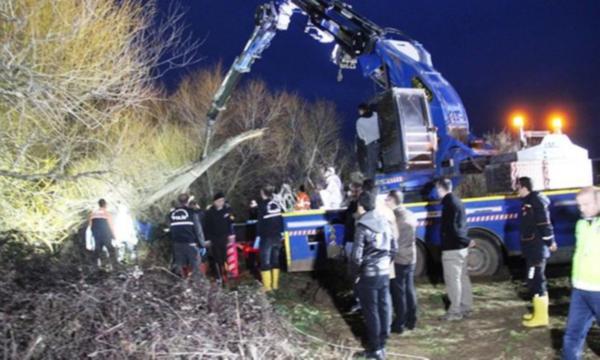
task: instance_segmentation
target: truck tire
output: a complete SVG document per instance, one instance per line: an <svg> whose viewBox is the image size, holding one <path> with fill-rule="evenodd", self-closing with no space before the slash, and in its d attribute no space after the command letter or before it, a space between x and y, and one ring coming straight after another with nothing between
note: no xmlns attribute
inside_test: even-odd
<svg viewBox="0 0 600 360"><path fill-rule="evenodd" d="M476 242L476 247L469 249L468 263L470 276L475 277L486 277L495 275L499 270L503 263L503 257L501 249L498 242L493 235L480 231L469 231L469 237Z"/></svg>
<svg viewBox="0 0 600 360"><path fill-rule="evenodd" d="M427 264L428 260L427 251L423 242L417 239L417 258L415 268L415 278L422 277L427 275Z"/></svg>

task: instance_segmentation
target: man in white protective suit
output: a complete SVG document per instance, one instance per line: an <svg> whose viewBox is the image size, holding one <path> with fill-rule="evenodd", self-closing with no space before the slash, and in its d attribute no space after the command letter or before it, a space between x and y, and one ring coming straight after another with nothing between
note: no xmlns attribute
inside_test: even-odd
<svg viewBox="0 0 600 360"><path fill-rule="evenodd" d="M341 180L335 172L335 167L329 167L324 170L323 175L325 179L325 189L320 192L320 194L323 204L323 209L340 209L343 199L343 188Z"/></svg>

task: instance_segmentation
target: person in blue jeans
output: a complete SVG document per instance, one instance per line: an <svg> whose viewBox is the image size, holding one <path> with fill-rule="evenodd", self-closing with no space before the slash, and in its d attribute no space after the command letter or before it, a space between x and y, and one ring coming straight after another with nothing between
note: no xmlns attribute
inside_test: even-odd
<svg viewBox="0 0 600 360"><path fill-rule="evenodd" d="M390 282L389 278L393 258L397 251L397 244L390 225L386 217L375 211L375 197L371 192L365 191L359 196L357 213L361 217L357 220L355 238L353 244L351 261L358 274L356 287L362 308L362 312L367 330L367 350L365 354L368 359L385 359L385 343L390 333L391 319L391 303L389 287Z"/></svg>
<svg viewBox="0 0 600 360"><path fill-rule="evenodd" d="M575 232L576 242L572 265L572 292L565 334L563 340L563 348L562 359L567 360L581 359L586 336L594 321L600 325L600 267L598 263L600 259L600 196L597 190L592 187L581 189L577 196L577 203L583 218L577 222Z"/></svg>
<svg viewBox="0 0 600 360"><path fill-rule="evenodd" d="M405 329L412 330L415 328L417 319L417 297L414 282L416 259L416 236L417 220L414 214L409 210L403 206L403 196L402 192L392 191L386 196L386 205L393 210L395 219L396 237L398 244L398 252L394 258L395 276L390 282L394 310L396 315L395 319L392 324L392 332L399 333L403 333Z"/></svg>

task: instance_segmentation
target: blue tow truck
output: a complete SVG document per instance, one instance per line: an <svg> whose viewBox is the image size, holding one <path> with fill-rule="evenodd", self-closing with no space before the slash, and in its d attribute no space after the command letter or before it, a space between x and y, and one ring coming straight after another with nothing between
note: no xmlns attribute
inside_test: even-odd
<svg viewBox="0 0 600 360"><path fill-rule="evenodd" d="M489 144L471 134L467 113L459 96L452 86L434 67L430 55L422 45L396 29L381 27L354 11L350 5L338 0L275 0L259 6L255 15L255 28L242 53L236 58L215 95L207 116L208 122L206 140L208 146L214 125L243 74L250 72L252 65L270 45L279 31L287 30L292 17L299 16L306 20L305 32L321 43L332 44L331 61L342 70L359 68L364 76L371 79L381 90L369 102L378 114L380 132L381 162L375 179L381 195L396 188L404 192L408 205L418 216L419 259L417 272L423 274L428 256L436 257L436 248L440 242L438 235L440 209L431 192L433 180L442 176L450 178L458 186L468 174L477 174L485 177L487 192L494 196L465 199L471 235L478 245L471 251L469 262L473 275L491 275L497 271L507 256L520 253L517 217L521 202L512 195L512 188L518 176L532 177L537 190L546 191L551 201L551 213L560 250L553 261L568 261L573 245L573 228L579 215L574 200L577 188L592 185L592 163L586 150L572 144L566 135L534 132L528 134L521 128L522 149L502 155ZM314 269L334 244L340 245L343 238L345 210L341 209L290 212L284 216L287 265L288 271L309 271Z"/></svg>
<svg viewBox="0 0 600 360"><path fill-rule="evenodd" d="M469 261L470 272L474 276L490 276L496 274L509 257L520 254L520 244L518 214L521 208L520 200L512 195L464 199L469 227L469 235L478 245L470 250ZM284 215L285 231L285 252L288 271L312 271L326 261L329 246L343 246L345 211L341 210L316 210L300 212L292 212ZM551 202L550 210L559 249L551 258L551 262L558 263L569 262L574 243L574 225L580 215L574 200L577 190L545 191ZM418 221L417 236L418 246L416 275L426 274L426 265L432 261L439 261L439 248L440 242L439 231L441 210L438 201L407 203L407 207L416 214Z"/></svg>

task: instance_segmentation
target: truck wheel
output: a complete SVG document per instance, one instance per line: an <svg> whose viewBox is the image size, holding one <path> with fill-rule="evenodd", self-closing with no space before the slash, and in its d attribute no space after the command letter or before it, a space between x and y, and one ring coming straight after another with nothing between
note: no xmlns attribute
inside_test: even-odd
<svg viewBox="0 0 600 360"><path fill-rule="evenodd" d="M503 258L501 250L493 236L482 232L475 231L469 234L469 237L476 242L476 246L469 250L468 263L470 276L477 277L482 277L495 275L501 267Z"/></svg>
<svg viewBox="0 0 600 360"><path fill-rule="evenodd" d="M428 259L427 255L427 251L422 241L418 240L417 241L417 258L415 268L415 277L421 277L426 275L427 271L427 263Z"/></svg>

